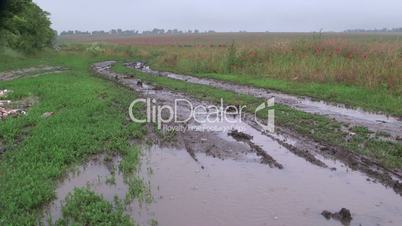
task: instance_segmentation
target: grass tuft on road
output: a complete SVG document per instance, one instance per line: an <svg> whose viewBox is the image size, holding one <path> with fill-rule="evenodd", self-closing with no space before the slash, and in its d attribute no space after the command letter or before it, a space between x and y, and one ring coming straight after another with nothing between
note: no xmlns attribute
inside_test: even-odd
<svg viewBox="0 0 402 226"><path fill-rule="evenodd" d="M63 214L63 218L57 221L56 225L60 226L77 225L112 226L134 226L134 224L128 215L124 214L124 208L121 206L116 208L110 203L106 201L100 196L96 194L96 193L84 188L76 189L66 198L66 205L62 209Z"/></svg>

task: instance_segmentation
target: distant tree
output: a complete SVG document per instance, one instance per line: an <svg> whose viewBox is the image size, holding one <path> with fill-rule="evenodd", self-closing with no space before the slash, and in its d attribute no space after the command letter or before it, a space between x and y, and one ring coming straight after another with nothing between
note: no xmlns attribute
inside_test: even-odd
<svg viewBox="0 0 402 226"><path fill-rule="evenodd" d="M236 65L238 60L237 55L237 49L235 45L234 40L227 50L226 57L225 67L225 71L228 73L231 73L233 69Z"/></svg>
<svg viewBox="0 0 402 226"><path fill-rule="evenodd" d="M48 18L48 13L44 11L38 6L30 0L2 0L0 6L0 45L29 52L46 47L51 46L55 33L50 27L51 24Z"/></svg>

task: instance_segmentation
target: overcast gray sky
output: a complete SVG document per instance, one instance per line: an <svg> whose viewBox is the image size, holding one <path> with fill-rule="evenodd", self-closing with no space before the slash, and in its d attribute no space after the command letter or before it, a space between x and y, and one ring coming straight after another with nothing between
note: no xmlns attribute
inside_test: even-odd
<svg viewBox="0 0 402 226"><path fill-rule="evenodd" d="M45 10L51 13L51 19L53 23L53 28L59 31L64 30L109 30L115 28L142 30L150 30L154 28L172 29L177 28L183 30L191 29L225 31L237 31L241 30L254 31L318 31L321 27L326 31L340 31L351 28L383 28L402 27L402 0L249 0L243 1L225 0L87 0L33 0Z"/></svg>

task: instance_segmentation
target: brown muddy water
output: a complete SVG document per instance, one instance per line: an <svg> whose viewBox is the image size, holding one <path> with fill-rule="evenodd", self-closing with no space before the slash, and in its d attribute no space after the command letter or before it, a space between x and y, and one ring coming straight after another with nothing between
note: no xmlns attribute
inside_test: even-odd
<svg viewBox="0 0 402 226"><path fill-rule="evenodd" d="M350 209L353 219L350 225L402 225L402 198L392 190L370 180L360 172L352 171L338 161L322 159L330 168L325 168L314 165L298 157L275 141L246 125L242 125L245 132L253 136L252 141L263 148L275 159L283 165L283 169L271 168L259 162L259 158L253 153L249 153L247 158L240 160L214 158L204 153L196 153L197 161L184 149L180 148L163 147L156 145L144 147L138 174L149 187L154 200L149 203L135 200L126 208L126 212L140 225L150 225L151 221L156 220L158 225L173 226L247 225L251 226L272 225L341 225L339 221L325 219L321 214L322 210L338 211L343 207ZM98 156L68 175L66 179L60 183L56 191L57 198L47 210L53 222L61 216L62 200L76 187L87 187L104 196L106 200L113 202L115 195L123 200L128 189L118 168L120 159L116 157L112 162L105 164L103 156ZM113 168L116 169L115 184L106 183ZM228 141L237 142L225 132L220 132L220 136Z"/></svg>

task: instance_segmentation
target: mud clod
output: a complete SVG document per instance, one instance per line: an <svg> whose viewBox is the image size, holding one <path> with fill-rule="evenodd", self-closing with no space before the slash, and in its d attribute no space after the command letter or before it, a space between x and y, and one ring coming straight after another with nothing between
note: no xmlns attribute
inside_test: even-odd
<svg viewBox="0 0 402 226"><path fill-rule="evenodd" d="M323 215L327 220L331 219L332 213L330 211L326 210L325 210L320 214Z"/></svg>
<svg viewBox="0 0 402 226"><path fill-rule="evenodd" d="M157 85L153 87L153 90L163 90L163 88L164 87L160 86Z"/></svg>
<svg viewBox="0 0 402 226"><path fill-rule="evenodd" d="M234 139L244 141L249 141L253 139L254 138L250 135L246 134L242 132L240 132L237 130L233 130L229 132L228 135L233 137Z"/></svg>
<svg viewBox="0 0 402 226"><path fill-rule="evenodd" d="M343 208L338 212L333 213L327 210L325 210L320 214L322 215L328 220L332 219L331 218L339 221L344 225L349 225L353 218L352 217L350 210L346 209L347 208Z"/></svg>

